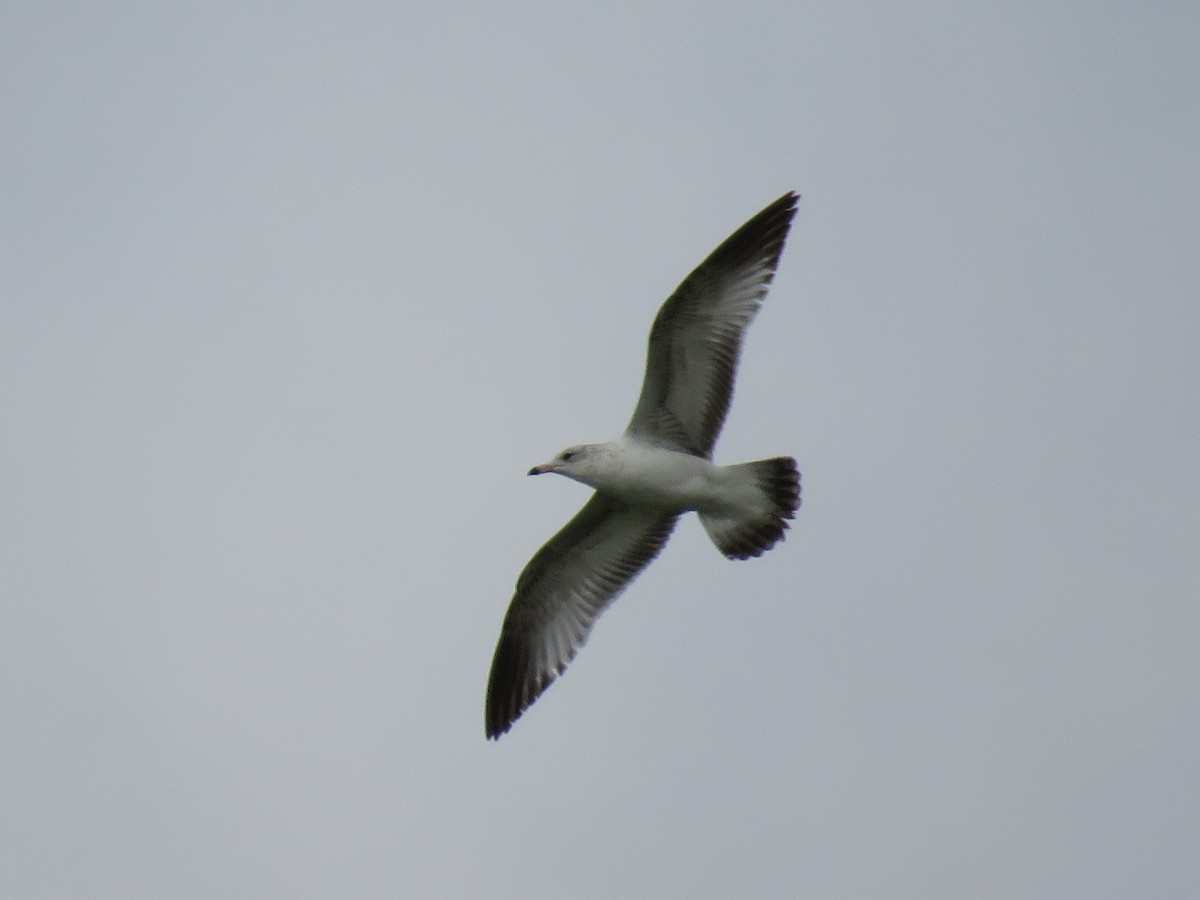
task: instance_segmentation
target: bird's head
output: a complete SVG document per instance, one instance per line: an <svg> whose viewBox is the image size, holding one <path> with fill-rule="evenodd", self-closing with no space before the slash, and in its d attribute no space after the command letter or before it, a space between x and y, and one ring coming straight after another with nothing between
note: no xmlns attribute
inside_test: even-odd
<svg viewBox="0 0 1200 900"><path fill-rule="evenodd" d="M548 462L535 466L529 470L528 475L556 473L587 484L591 484L591 476L596 465L599 455L596 445L577 445L565 449Z"/></svg>

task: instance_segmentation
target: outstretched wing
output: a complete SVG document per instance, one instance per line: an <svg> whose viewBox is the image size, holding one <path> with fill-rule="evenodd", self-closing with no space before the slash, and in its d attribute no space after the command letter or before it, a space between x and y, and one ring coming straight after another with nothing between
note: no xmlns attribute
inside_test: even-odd
<svg viewBox="0 0 1200 900"><path fill-rule="evenodd" d="M799 198L790 191L745 223L688 276L660 309L650 333L646 372L642 392L626 433L639 439L709 458L729 408L744 330L756 314L771 283Z"/></svg>
<svg viewBox="0 0 1200 900"><path fill-rule="evenodd" d="M504 620L489 679L486 702L486 736L495 739L507 731L515 721L565 669L585 641L596 619L661 550L675 525L676 515L628 507L597 492L578 514L536 554L519 577L513 599Z"/></svg>

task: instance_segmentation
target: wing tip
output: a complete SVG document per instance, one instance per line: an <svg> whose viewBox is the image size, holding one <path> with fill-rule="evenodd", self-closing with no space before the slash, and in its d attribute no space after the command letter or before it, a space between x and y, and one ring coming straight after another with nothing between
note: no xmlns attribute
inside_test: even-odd
<svg viewBox="0 0 1200 900"><path fill-rule="evenodd" d="M488 740L497 740L511 729L513 725L522 715L555 680L558 673L552 671L537 671L528 648L522 640L502 633L496 649L487 687L485 709L485 733Z"/></svg>
<svg viewBox="0 0 1200 900"><path fill-rule="evenodd" d="M731 235L710 255L705 264L735 267L756 262L765 268L764 283L769 284L777 267L801 196L794 191L788 191L749 219Z"/></svg>
<svg viewBox="0 0 1200 900"><path fill-rule="evenodd" d="M753 222L762 220L769 233L774 233L776 229L781 229L780 247L787 234L798 207L801 197L795 190L790 190L765 208L749 221Z"/></svg>
<svg viewBox="0 0 1200 900"><path fill-rule="evenodd" d="M789 190L773 202L769 204L748 221L752 222L760 219L769 220L778 218L790 223L797 209L802 196L794 190Z"/></svg>
<svg viewBox="0 0 1200 900"><path fill-rule="evenodd" d="M794 211L803 196L793 189L788 191L777 200L773 205L778 204L787 208L794 212Z"/></svg>

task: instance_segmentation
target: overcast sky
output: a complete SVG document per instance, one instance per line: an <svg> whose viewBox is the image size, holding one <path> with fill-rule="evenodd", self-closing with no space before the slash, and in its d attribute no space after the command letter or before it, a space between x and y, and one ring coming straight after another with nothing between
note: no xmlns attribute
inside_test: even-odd
<svg viewBox="0 0 1200 900"><path fill-rule="evenodd" d="M1116 898L1200 896L1200 53L1200 5L1184 1L1135 4L742 4L6 3L0 13L0 411L0 894L7 898L522 897ZM785 543L750 563L723 560L691 516L658 560L604 617L572 667L498 744L483 740L483 688L518 571L589 495L578 483L524 474L568 444L616 436L633 410L652 316L681 278L745 219L790 188L804 195L772 292L751 330L718 462L794 454L804 472L804 504Z"/></svg>

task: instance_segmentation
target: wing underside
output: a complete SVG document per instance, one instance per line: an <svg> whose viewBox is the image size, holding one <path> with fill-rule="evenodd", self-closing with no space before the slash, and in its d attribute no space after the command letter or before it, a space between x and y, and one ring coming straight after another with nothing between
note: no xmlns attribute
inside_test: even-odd
<svg viewBox="0 0 1200 900"><path fill-rule="evenodd" d="M488 738L498 738L565 669L585 641L597 618L661 550L675 525L677 515L629 507L596 493L577 515L534 556L521 575L503 625L493 661L487 692L486 729Z"/></svg>
<svg viewBox="0 0 1200 900"><path fill-rule="evenodd" d="M799 198L793 193L788 193L757 214L726 240L682 282L660 310L651 329L643 388L627 432L641 439L708 458L728 412L744 331L759 309L772 280Z"/></svg>

